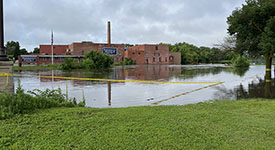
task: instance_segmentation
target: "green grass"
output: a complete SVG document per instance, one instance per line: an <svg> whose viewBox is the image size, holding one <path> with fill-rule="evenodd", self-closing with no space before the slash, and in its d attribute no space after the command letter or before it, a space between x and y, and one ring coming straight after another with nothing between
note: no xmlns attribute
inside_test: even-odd
<svg viewBox="0 0 275 150"><path fill-rule="evenodd" d="M182 106L135 107L129 108L102 109L90 108L56 108L36 111L35 113L22 115L18 115L10 119L0 121L0 149L85 149L185 149L275 149L275 101L263 100L250 100L246 101L219 101Z"/></svg>
<svg viewBox="0 0 275 150"><path fill-rule="evenodd" d="M38 66L34 65L36 66L23 66L21 67L17 66L13 66L13 70L16 71L24 71L28 70L26 71L41 70L61 70L61 69L60 65L42 65Z"/></svg>

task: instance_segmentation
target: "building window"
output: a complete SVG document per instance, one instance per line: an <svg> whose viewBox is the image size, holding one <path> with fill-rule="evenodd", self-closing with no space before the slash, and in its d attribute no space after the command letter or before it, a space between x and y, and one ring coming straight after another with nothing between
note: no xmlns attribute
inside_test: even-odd
<svg viewBox="0 0 275 150"><path fill-rule="evenodd" d="M165 57L165 62L167 62L167 57Z"/></svg>
<svg viewBox="0 0 275 150"><path fill-rule="evenodd" d="M158 50L158 46L156 46L155 49Z"/></svg>
<svg viewBox="0 0 275 150"><path fill-rule="evenodd" d="M159 57L159 62L161 62L161 57Z"/></svg>
<svg viewBox="0 0 275 150"><path fill-rule="evenodd" d="M155 62L155 58L153 58L153 62Z"/></svg>
<svg viewBox="0 0 275 150"><path fill-rule="evenodd" d="M160 56L160 53L158 53L158 56Z"/></svg>
<svg viewBox="0 0 275 150"><path fill-rule="evenodd" d="M138 54L141 55L140 51Z"/></svg>
<svg viewBox="0 0 275 150"><path fill-rule="evenodd" d="M132 54L135 55L134 51Z"/></svg>
<svg viewBox="0 0 275 150"><path fill-rule="evenodd" d="M148 65L149 61L148 58L146 58L146 62Z"/></svg>

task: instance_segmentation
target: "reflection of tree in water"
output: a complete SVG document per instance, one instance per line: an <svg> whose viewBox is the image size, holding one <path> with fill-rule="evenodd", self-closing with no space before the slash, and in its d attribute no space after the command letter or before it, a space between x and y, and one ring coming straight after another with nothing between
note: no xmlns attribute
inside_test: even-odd
<svg viewBox="0 0 275 150"><path fill-rule="evenodd" d="M219 74L222 72L226 72L235 74L236 75L241 76L241 77L245 75L245 73L249 70L249 66L248 68L243 68L225 67L211 67L207 68L190 68L192 69L184 68L182 69L180 78L186 79L193 78L200 76L214 75Z"/></svg>
<svg viewBox="0 0 275 150"><path fill-rule="evenodd" d="M140 65L142 66L136 65L138 66L133 66L115 67L111 69L105 70L84 70L62 71L55 71L53 76L67 77L86 78L109 79L126 80L124 79L139 80L144 80L157 81L159 80L164 81L168 81L172 78L187 79L193 78L199 76L215 75L223 72L227 72L242 76L245 74L248 69L235 69L231 67L223 67L215 66L217 67L209 66L180 66L158 65ZM103 82L92 81L72 80L73 84L82 85L99 84ZM39 74L50 76L52 75L52 72L47 71L45 72L40 72ZM43 79L42 77L41 82L50 82L53 80L47 78ZM53 79L57 82L61 80L66 80L64 79Z"/></svg>
<svg viewBox="0 0 275 150"><path fill-rule="evenodd" d="M242 84L232 90L229 90L225 88L217 87L218 91L215 95L221 99L239 99L258 98L262 98L273 99L275 98L275 82L274 78L271 82L264 82L266 81L262 79L258 79L258 80L256 83L255 81L248 84L248 89L244 88L244 87ZM273 90L274 92L272 92Z"/></svg>
<svg viewBox="0 0 275 150"><path fill-rule="evenodd" d="M107 69L105 70L94 70L92 71L82 70L66 71L62 72L62 76L63 75L67 77L77 77L84 78L82 77L87 78L97 78L104 79L111 78L113 75L113 70L111 69Z"/></svg>

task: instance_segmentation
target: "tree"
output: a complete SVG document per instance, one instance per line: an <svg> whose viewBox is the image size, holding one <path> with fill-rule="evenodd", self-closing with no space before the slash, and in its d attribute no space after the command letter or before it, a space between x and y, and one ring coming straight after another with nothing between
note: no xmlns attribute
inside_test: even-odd
<svg viewBox="0 0 275 150"><path fill-rule="evenodd" d="M18 56L23 55L24 55L28 54L27 50L25 48L21 49L20 50L20 46L19 42L12 41L8 41L10 42L7 42L6 46L7 52L8 55L12 55L15 60L19 59L18 58Z"/></svg>
<svg viewBox="0 0 275 150"><path fill-rule="evenodd" d="M102 69L111 67L112 63L113 65L113 60L112 56L93 50L92 49L89 53L85 54L84 63L83 61L84 65L88 66L90 66L85 68L89 69ZM86 63L85 61L86 59Z"/></svg>
<svg viewBox="0 0 275 150"><path fill-rule="evenodd" d="M8 56L9 55L13 55L13 56L16 60L16 57L14 56L18 56L19 52L20 54L19 50L20 52L20 47L19 42L12 41L8 41L10 42L7 42L6 47Z"/></svg>
<svg viewBox="0 0 275 150"><path fill-rule="evenodd" d="M40 53L40 49L36 47L36 49L35 47L32 53L35 54L39 54Z"/></svg>
<svg viewBox="0 0 275 150"><path fill-rule="evenodd" d="M274 46L274 34L275 18L274 20L275 12L275 0L246 0L246 4L243 5L242 8L234 10L231 16L227 17L227 22L229 26L228 30L229 34L236 37L236 48L240 54L248 53L251 56L258 56L265 55L267 75L271 77L271 70L272 58L275 51Z"/></svg>
<svg viewBox="0 0 275 150"><path fill-rule="evenodd" d="M234 36L228 36L226 37L225 37L222 43L216 45L222 50L225 51L232 51L236 50L236 37Z"/></svg>
<svg viewBox="0 0 275 150"><path fill-rule="evenodd" d="M22 49L20 49L19 54L22 55L27 55L28 53L26 49L24 48Z"/></svg>

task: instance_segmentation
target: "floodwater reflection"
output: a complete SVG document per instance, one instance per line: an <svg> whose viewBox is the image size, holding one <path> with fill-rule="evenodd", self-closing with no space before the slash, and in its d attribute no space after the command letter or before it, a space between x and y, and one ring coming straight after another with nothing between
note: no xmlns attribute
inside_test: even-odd
<svg viewBox="0 0 275 150"><path fill-rule="evenodd" d="M238 91L237 93L246 93L247 85L251 86L259 82L255 82L251 83L250 77L259 74L264 73L264 66L254 66L244 69L234 69L234 68L222 65L190 65L184 66L162 65L139 65L135 66L119 66L108 70L94 71L85 71L81 70L68 72L69 71L30 71L14 72L18 75L37 75L37 77L15 77L15 81L20 78L22 86L26 91L36 89L44 90L47 88L61 88L64 93L68 86L68 92L70 97L76 97L78 101L81 101L83 96L83 90L88 107L118 107L139 106L150 105L161 100L173 97L176 95L202 88L203 87L208 86L208 84L170 84L148 83L116 82L96 81L73 80L57 79L55 77L95 78L102 79L129 80L155 81L176 82L224 82L224 84L194 92L160 103L160 105L183 105L215 99L220 99L217 97L231 97L231 99L237 99L239 94L234 94ZM243 88L233 89L241 84L245 86ZM44 78L38 76L49 76L53 78ZM261 81L255 86L262 86ZM260 79L262 79L263 75L259 75ZM18 84L15 82L15 88ZM275 81L272 81L273 86Z"/></svg>
<svg viewBox="0 0 275 150"><path fill-rule="evenodd" d="M217 88L219 92L215 93L222 99L244 99L257 98L274 99L275 97L275 80L273 79L272 78L271 82L267 82L263 79L261 78L257 78L257 80L255 80L248 84L248 88L247 88L242 84L241 84L233 89L219 88Z"/></svg>

